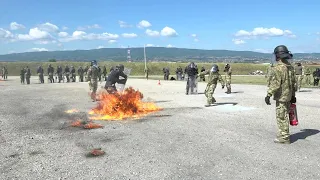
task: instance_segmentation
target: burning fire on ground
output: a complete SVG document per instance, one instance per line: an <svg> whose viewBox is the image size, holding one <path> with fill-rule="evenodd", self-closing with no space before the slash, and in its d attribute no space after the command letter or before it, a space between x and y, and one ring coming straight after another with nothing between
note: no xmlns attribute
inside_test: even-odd
<svg viewBox="0 0 320 180"><path fill-rule="evenodd" d="M142 102L143 94L137 90L135 90L131 87L126 88L124 92L120 94L121 93L113 94L109 94L105 92L102 92L96 96L99 100L97 107L93 108L89 113L89 114L94 116L89 119L96 120L120 120L128 118L138 118L146 115L152 112L155 112L161 110L161 108L151 102Z"/></svg>
<svg viewBox="0 0 320 180"><path fill-rule="evenodd" d="M64 112L69 114L78 112L80 111L76 109L73 109L69 110L66 111Z"/></svg>

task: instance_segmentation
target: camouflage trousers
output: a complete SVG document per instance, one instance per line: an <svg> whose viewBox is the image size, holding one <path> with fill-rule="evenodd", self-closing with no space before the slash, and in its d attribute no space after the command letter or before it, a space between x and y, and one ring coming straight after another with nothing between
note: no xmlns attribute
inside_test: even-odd
<svg viewBox="0 0 320 180"><path fill-rule="evenodd" d="M297 75L295 76L296 82L296 90L300 90L303 77L302 75Z"/></svg>
<svg viewBox="0 0 320 180"><path fill-rule="evenodd" d="M308 73L305 77L305 82L307 85L311 85L311 75L309 74Z"/></svg>
<svg viewBox="0 0 320 180"><path fill-rule="evenodd" d="M145 72L145 77L148 81L148 75L150 74L146 73Z"/></svg>
<svg viewBox="0 0 320 180"><path fill-rule="evenodd" d="M280 140L286 140L284 141L290 140L289 127L289 110L290 102L282 102L276 101L276 118L277 122L278 130L277 138Z"/></svg>
<svg viewBox="0 0 320 180"><path fill-rule="evenodd" d="M212 104L216 102L215 98L213 96L214 92L216 88L217 84L207 84L207 86L204 93L207 98L207 103L208 105Z"/></svg>
<svg viewBox="0 0 320 180"><path fill-rule="evenodd" d="M30 84L30 76L26 76L26 80L27 84Z"/></svg>
<svg viewBox="0 0 320 180"><path fill-rule="evenodd" d="M226 81L227 93L231 93L231 78L226 78Z"/></svg>
<svg viewBox="0 0 320 180"><path fill-rule="evenodd" d="M20 75L21 84L25 84L25 76L24 75Z"/></svg>
<svg viewBox="0 0 320 180"><path fill-rule="evenodd" d="M89 83L90 88L91 92L91 99L94 100L96 99L96 93L98 86L98 79L91 79Z"/></svg>

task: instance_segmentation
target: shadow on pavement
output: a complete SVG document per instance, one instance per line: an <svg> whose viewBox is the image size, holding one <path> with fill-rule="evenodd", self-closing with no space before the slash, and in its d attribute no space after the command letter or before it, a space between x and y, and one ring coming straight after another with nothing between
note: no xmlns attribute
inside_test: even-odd
<svg viewBox="0 0 320 180"><path fill-rule="evenodd" d="M245 92L243 91L234 91L236 92L231 92L232 94L243 93Z"/></svg>
<svg viewBox="0 0 320 180"><path fill-rule="evenodd" d="M312 90L301 90L298 92L312 92Z"/></svg>
<svg viewBox="0 0 320 180"><path fill-rule="evenodd" d="M238 104L239 103L231 102L227 102L225 103L216 103L212 105L214 106L225 105L229 105L229 104L234 106Z"/></svg>
<svg viewBox="0 0 320 180"><path fill-rule="evenodd" d="M164 100L160 101L152 101L155 103L160 103L171 102L173 100Z"/></svg>
<svg viewBox="0 0 320 180"><path fill-rule="evenodd" d="M290 138L291 143L293 143L299 140L300 139L305 139L310 136L318 134L320 131L315 129L304 129L299 131L302 131L291 135Z"/></svg>

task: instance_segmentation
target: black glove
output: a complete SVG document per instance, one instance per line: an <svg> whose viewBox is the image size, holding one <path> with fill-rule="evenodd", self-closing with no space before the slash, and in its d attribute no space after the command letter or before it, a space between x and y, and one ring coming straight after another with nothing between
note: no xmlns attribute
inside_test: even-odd
<svg viewBox="0 0 320 180"><path fill-rule="evenodd" d="M295 102L296 104L296 97L294 95L291 99L290 103L294 104Z"/></svg>
<svg viewBox="0 0 320 180"><path fill-rule="evenodd" d="M224 87L226 86L222 85L222 89L224 89Z"/></svg>
<svg viewBox="0 0 320 180"><path fill-rule="evenodd" d="M267 105L271 105L270 101L270 97L268 96L266 96L265 99L265 101Z"/></svg>

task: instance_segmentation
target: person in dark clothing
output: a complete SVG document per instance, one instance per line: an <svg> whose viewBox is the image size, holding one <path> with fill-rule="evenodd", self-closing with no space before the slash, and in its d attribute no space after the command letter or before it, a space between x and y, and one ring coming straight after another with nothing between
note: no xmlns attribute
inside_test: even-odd
<svg viewBox="0 0 320 180"><path fill-rule="evenodd" d="M198 72L198 69L196 65L194 65L196 64L192 62L187 66L186 70L186 74L187 72L188 78L186 88L186 95L190 94L189 93L189 90L191 90L190 93L194 93L194 89L196 86L196 84L195 84Z"/></svg>
<svg viewBox="0 0 320 180"><path fill-rule="evenodd" d="M107 78L106 85L105 83L105 88L109 94L113 94L117 92L116 86L115 85L116 83L125 85L127 80L127 76L128 75L124 74L124 67L121 63L120 65L116 66L116 68L111 68L114 70L111 70ZM125 79L120 79L120 76L124 78Z"/></svg>

